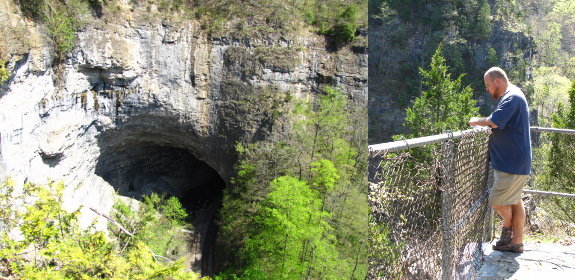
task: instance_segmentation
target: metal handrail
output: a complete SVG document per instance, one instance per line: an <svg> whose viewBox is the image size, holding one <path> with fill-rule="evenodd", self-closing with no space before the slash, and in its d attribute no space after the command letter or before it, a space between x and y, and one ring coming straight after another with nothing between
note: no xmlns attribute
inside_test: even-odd
<svg viewBox="0 0 575 280"><path fill-rule="evenodd" d="M440 143L447 140L452 139L457 139L461 137L461 135L477 129L491 129L487 127L478 127L471 129L441 134L422 137L402 140L370 145L368 147L370 153L381 151L394 152L402 150L411 148L424 146L429 144ZM562 129L556 128L534 127L530 127L530 130L534 132L550 132L568 134L575 134L575 129Z"/></svg>
<svg viewBox="0 0 575 280"><path fill-rule="evenodd" d="M397 141L378 144L370 145L368 147L370 153L381 151L394 152L405 149L423 146L430 144L439 143L446 141L450 139L456 139L460 138L462 134L468 133L475 130L483 130L490 129L487 127L479 127L475 128L461 131L451 132L435 135L416 138L401 140Z"/></svg>

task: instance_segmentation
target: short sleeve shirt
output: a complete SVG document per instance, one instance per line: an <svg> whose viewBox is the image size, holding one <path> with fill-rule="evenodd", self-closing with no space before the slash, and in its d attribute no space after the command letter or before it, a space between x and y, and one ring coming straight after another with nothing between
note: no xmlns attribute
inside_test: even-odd
<svg viewBox="0 0 575 280"><path fill-rule="evenodd" d="M528 106L525 96L519 88L513 85L509 85L507 91L500 101L495 111L491 114L490 119L499 128L493 128L490 143L490 159L492 167L496 170L512 174L523 175L529 175L531 172L532 155L531 150L529 113Z"/></svg>

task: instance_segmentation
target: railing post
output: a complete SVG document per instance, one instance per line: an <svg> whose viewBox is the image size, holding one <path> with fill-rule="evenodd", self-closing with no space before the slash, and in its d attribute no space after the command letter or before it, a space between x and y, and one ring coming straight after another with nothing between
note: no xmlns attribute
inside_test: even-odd
<svg viewBox="0 0 575 280"><path fill-rule="evenodd" d="M487 206L487 212L488 210L486 221L484 238L483 242L487 241L490 242L492 241L494 232L494 212L492 208L488 205ZM487 167L486 168L485 190L490 190L491 187L493 183L493 171L490 166L489 159L486 163Z"/></svg>
<svg viewBox="0 0 575 280"><path fill-rule="evenodd" d="M442 195L442 222L441 226L442 242L442 280L451 280L453 267L452 262L452 233L451 228L452 220L453 188L454 176L453 178L454 166L454 144L452 140L448 140L442 144L442 158L440 164L443 167L440 175Z"/></svg>

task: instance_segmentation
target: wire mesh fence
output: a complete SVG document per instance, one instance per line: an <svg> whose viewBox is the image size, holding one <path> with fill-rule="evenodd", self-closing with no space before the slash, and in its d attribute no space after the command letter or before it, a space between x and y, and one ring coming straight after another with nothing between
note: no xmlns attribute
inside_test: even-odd
<svg viewBox="0 0 575 280"><path fill-rule="evenodd" d="M490 242L498 221L492 221L491 209L487 205L488 193L493 182L493 173L488 164L488 151L489 129L463 131L445 135L438 135L370 146L370 185L369 200L371 209L369 226L371 245L368 279L472 279L480 266L483 253L481 246L483 242ZM526 209L526 235L542 235L556 239L575 236L575 130L532 128L533 169L522 198Z"/></svg>
<svg viewBox="0 0 575 280"><path fill-rule="evenodd" d="M532 128L531 132L533 151L533 165L532 174L523 195L523 199L526 210L526 234L533 235L541 235L554 238L575 237L575 130L569 130L538 128Z"/></svg>
<svg viewBox="0 0 575 280"><path fill-rule="evenodd" d="M487 204L489 171L488 162L488 142L490 133L490 129L475 129L449 135L446 140L436 136L439 141L419 141L426 143L421 147L409 147L409 141L405 141L404 150L392 154L384 147L379 146L370 152L370 187L369 200L371 209L369 226L371 242L369 279L458 279L472 278L481 265L482 252L481 245L491 231ZM401 146L401 142L396 142L396 146Z"/></svg>

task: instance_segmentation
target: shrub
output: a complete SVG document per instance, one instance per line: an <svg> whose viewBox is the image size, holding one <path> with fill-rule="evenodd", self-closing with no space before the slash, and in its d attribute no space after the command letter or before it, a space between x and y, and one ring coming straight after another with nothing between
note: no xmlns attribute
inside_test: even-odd
<svg viewBox="0 0 575 280"><path fill-rule="evenodd" d="M8 80L9 76L10 76L10 72L6 69L5 64L5 63L0 62L0 83L1 85L4 81Z"/></svg>
<svg viewBox="0 0 575 280"><path fill-rule="evenodd" d="M62 208L64 184L52 181L47 185L25 184L23 194L16 194L13 182L9 178L0 187L0 218L4 229L1 235L0 246L0 276L19 279L199 279L197 275L183 271L182 261L162 263L157 261L158 257L142 241L137 241L128 248L120 248L117 243L109 240L103 232L95 230L94 225L82 230L78 224L79 210L68 212ZM18 232L23 237L16 239L11 236Z"/></svg>

